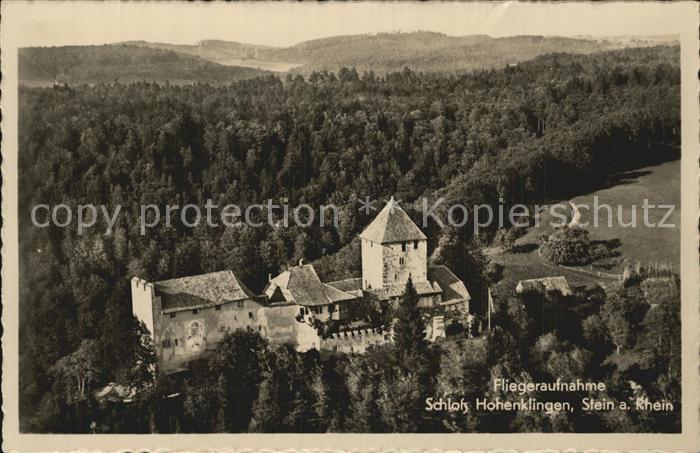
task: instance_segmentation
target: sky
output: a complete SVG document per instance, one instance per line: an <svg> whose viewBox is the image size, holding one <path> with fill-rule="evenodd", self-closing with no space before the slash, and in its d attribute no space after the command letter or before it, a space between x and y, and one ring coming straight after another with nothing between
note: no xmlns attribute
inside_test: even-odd
<svg viewBox="0 0 700 453"><path fill-rule="evenodd" d="M685 5L678 3L537 3L400 3L396 2L330 3L191 3L165 2L123 3L115 1L100 4L91 2L38 2L2 2L3 26L13 26L23 46L98 44L134 40L174 43L195 43L204 39L216 39L274 46L289 46L303 41L338 35L422 30L439 32L453 36L487 34L495 37L518 35L598 36L641 35L671 35L677 32L676 21Z"/></svg>

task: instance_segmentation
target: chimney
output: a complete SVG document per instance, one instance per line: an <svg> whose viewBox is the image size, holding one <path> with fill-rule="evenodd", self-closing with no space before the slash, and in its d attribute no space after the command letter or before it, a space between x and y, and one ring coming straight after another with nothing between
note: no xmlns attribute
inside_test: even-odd
<svg viewBox="0 0 700 453"><path fill-rule="evenodd" d="M299 266L303 266L303 258L299 260Z"/></svg>
<svg viewBox="0 0 700 453"><path fill-rule="evenodd" d="M268 282L270 282L272 280L271 275L271 273L268 273Z"/></svg>

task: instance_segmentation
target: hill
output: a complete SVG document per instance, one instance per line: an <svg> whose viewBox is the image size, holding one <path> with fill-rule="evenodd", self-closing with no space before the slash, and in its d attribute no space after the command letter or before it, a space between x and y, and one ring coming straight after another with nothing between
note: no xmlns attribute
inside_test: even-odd
<svg viewBox="0 0 700 453"><path fill-rule="evenodd" d="M405 67L424 72L460 72L501 67L528 60L547 53L564 53L584 54L627 47L641 47L659 43L659 39L614 40L601 38L577 38L526 36L495 38L484 35L474 35L455 37L433 32L414 32L410 33L383 33L368 35L354 35L338 36L307 41L288 47L272 47L213 40L200 42L194 45L178 45L138 42L131 44L177 51L219 63L258 68L282 72L289 71L304 74L317 70L337 71L341 67L355 67L358 71L371 70L379 74L400 70Z"/></svg>
<svg viewBox="0 0 700 453"><path fill-rule="evenodd" d="M670 41L667 37L616 39L585 37L577 38L526 36L495 38L484 35L474 35L455 37L433 32L415 32L338 36L307 41L288 47L275 47L217 40L204 40L192 45L132 41L98 46L73 46L19 49L19 76L22 84L44 86L56 83L90 83L150 81L186 84L198 82L214 84L222 84L272 73L296 73L308 76L313 71L337 71L343 67L354 67L360 73L370 70L379 75L399 71L406 67L418 72L460 73L481 69L499 68L527 61L542 55L556 53L585 54L625 47L645 47L657 43Z"/></svg>
<svg viewBox="0 0 700 453"><path fill-rule="evenodd" d="M282 58L275 59L271 56L277 48L272 47L217 40L206 40L194 45L187 45L160 43L152 43L144 41L132 41L125 44L142 47L172 51L180 54L193 56L222 65L244 67L276 72L286 72L300 65L298 63L286 61Z"/></svg>
<svg viewBox="0 0 700 453"><path fill-rule="evenodd" d="M305 42L279 52L291 61L304 61L304 65L298 70L302 72L325 69L335 70L343 66L354 67L359 71L370 70L380 73L392 72L407 67L417 71L430 72L459 72L498 67L531 59L539 55L552 52L589 53L607 49L605 45L590 41L565 38L546 38L535 36L527 36L503 38L493 38L483 35L476 35L460 37L451 37L438 33L419 32L352 36L342 36Z"/></svg>
<svg viewBox="0 0 700 453"><path fill-rule="evenodd" d="M265 71L245 67L227 66L194 56L166 49L151 48L143 46L118 44L118 45L24 48L19 50L19 82L28 85L50 85L56 83L80 84L146 81L167 82L179 84L200 82L215 84L223 84L267 74Z"/></svg>

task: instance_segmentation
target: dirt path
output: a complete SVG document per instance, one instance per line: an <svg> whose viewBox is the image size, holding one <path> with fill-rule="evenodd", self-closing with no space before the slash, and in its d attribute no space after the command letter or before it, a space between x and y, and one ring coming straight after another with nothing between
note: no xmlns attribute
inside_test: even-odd
<svg viewBox="0 0 700 453"><path fill-rule="evenodd" d="M573 214L572 215L570 223L569 221L568 227L572 228L578 226L580 222L581 217L581 213L576 204L569 200L568 203L571 208Z"/></svg>

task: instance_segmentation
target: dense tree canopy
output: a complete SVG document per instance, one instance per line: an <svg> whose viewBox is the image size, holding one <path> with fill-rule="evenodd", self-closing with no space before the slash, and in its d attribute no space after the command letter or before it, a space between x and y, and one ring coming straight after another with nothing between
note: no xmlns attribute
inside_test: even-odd
<svg viewBox="0 0 700 453"><path fill-rule="evenodd" d="M230 269L255 291L262 289L268 275L301 258L311 260L327 255L318 265L321 277L358 269L355 236L375 214L358 211L358 199L384 199L394 193L414 216L413 202L423 195L471 204L531 202L583 191L614 171L672 157L680 139L678 47L661 47L582 55L549 54L513 67L457 75L421 74L407 69L380 77L346 68L337 75L321 71L308 76L263 77L222 86L199 85L173 86L143 83L20 89L19 132L20 286L20 403L23 428L63 431L67 425L35 414L68 414L78 420L90 411L90 393L107 382L134 379L125 371L143 351L143 343L131 317L129 279L135 275L152 280ZM266 359L296 369L292 376L280 376L273 370L225 369L209 388L190 392L185 405L193 417L206 401L222 408L215 425L230 430L252 429L289 431L297 429L415 430L433 426L427 419L414 426L400 411L372 420L379 409L366 399L402 401L408 408L422 393L424 374L377 371L370 362L322 366L318 357L301 358L282 348ZM342 212L339 226L293 226L187 227L178 219L141 233L138 225L139 205L204 205L208 198L218 205L280 202L284 197L289 203L336 204ZM80 236L74 228L35 228L30 221L31 208L37 204L104 204L109 211L123 206L110 236L103 219ZM484 294L480 254L462 231L443 234L432 225L427 228L431 247L449 243L469 250L468 269L454 269L477 298ZM260 373L259 400L233 402L239 394L253 395L251 389L235 388L218 395L204 392L226 384L232 373ZM344 365L362 371L347 383L351 396L340 402L327 400L321 376L338 374ZM273 412L262 403L284 390L314 409L315 413ZM676 370L676 358L651 340L640 346L645 354L662 354L664 372ZM344 406L355 412L346 425L320 423L329 409ZM612 326L612 342L622 348L634 348L631 326ZM672 311L662 311L629 320L649 326L675 319ZM462 375L487 375L468 362L440 380L442 386ZM585 357L567 343L551 361L558 365ZM166 429L196 430L211 427L187 425L184 419ZM506 334L488 341L508 344L512 339ZM613 304L598 316L606 323ZM69 386L67 376L77 376L76 384Z"/></svg>

